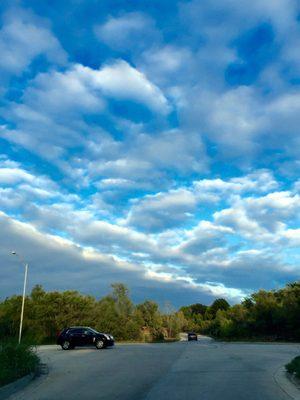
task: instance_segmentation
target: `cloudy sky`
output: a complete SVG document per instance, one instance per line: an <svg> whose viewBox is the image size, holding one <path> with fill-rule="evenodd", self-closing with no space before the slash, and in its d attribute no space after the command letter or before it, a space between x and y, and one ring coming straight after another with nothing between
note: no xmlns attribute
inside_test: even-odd
<svg viewBox="0 0 300 400"><path fill-rule="evenodd" d="M300 278L300 134L300 8L296 0L190 0L147 0L141 1L77 0L27 1L1 0L0 51L0 298L22 292L23 267L9 252L14 249L30 263L29 286L39 283L49 290L75 289L98 296L106 294L111 283L121 281L129 286L135 301L151 298L162 303L167 300L177 306L197 301L207 303L221 296L233 303L259 288L277 288Z"/></svg>

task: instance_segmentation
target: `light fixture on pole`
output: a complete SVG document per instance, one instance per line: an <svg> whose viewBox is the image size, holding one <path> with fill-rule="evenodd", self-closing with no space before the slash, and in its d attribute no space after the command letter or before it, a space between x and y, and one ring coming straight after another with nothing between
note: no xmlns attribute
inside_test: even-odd
<svg viewBox="0 0 300 400"><path fill-rule="evenodd" d="M15 252L17 251L12 251L12 253L11 254L16 256L20 259L22 263L25 267L24 281L23 290L22 303L20 320L19 335L18 343L20 344L21 343L22 331L23 322L24 310L25 301L26 287L27 279L28 267L28 263L25 263L23 259Z"/></svg>

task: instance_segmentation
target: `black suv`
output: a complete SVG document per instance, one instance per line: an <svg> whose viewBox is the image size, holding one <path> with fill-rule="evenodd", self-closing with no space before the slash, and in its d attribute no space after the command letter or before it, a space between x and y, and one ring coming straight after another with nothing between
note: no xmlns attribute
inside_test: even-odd
<svg viewBox="0 0 300 400"><path fill-rule="evenodd" d="M94 345L98 349L102 349L114 345L114 337L109 334L97 332L97 331L89 327L70 327L62 330L59 334L57 338L57 344L61 346L63 350L73 349L77 346L87 346Z"/></svg>
<svg viewBox="0 0 300 400"><path fill-rule="evenodd" d="M193 341L193 340L197 341L198 340L197 335L197 334L193 332L189 332L187 336L188 337L188 341Z"/></svg>

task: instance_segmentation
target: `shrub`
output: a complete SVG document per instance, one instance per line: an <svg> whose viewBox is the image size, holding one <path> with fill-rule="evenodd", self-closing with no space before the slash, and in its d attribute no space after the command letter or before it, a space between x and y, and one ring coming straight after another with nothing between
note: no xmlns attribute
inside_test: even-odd
<svg viewBox="0 0 300 400"><path fill-rule="evenodd" d="M299 379L300 377L300 356L297 356L289 363L285 366L287 371L290 373L295 374Z"/></svg>
<svg viewBox="0 0 300 400"><path fill-rule="evenodd" d="M26 344L17 344L13 342L8 342L4 343L0 343L0 386L7 384L30 373L35 372L39 363L39 359L32 347Z"/></svg>

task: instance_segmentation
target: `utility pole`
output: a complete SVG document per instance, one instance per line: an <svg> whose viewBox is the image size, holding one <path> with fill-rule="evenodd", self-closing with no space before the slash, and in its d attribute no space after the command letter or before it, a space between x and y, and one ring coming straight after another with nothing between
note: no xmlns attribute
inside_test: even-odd
<svg viewBox="0 0 300 400"><path fill-rule="evenodd" d="M20 320L19 335L18 341L19 345L21 343L22 331L23 324L24 310L25 303L26 289L27 280L28 268L28 263L25 263L21 257L14 251L10 254L18 256L25 267L24 279L23 290L22 303Z"/></svg>

